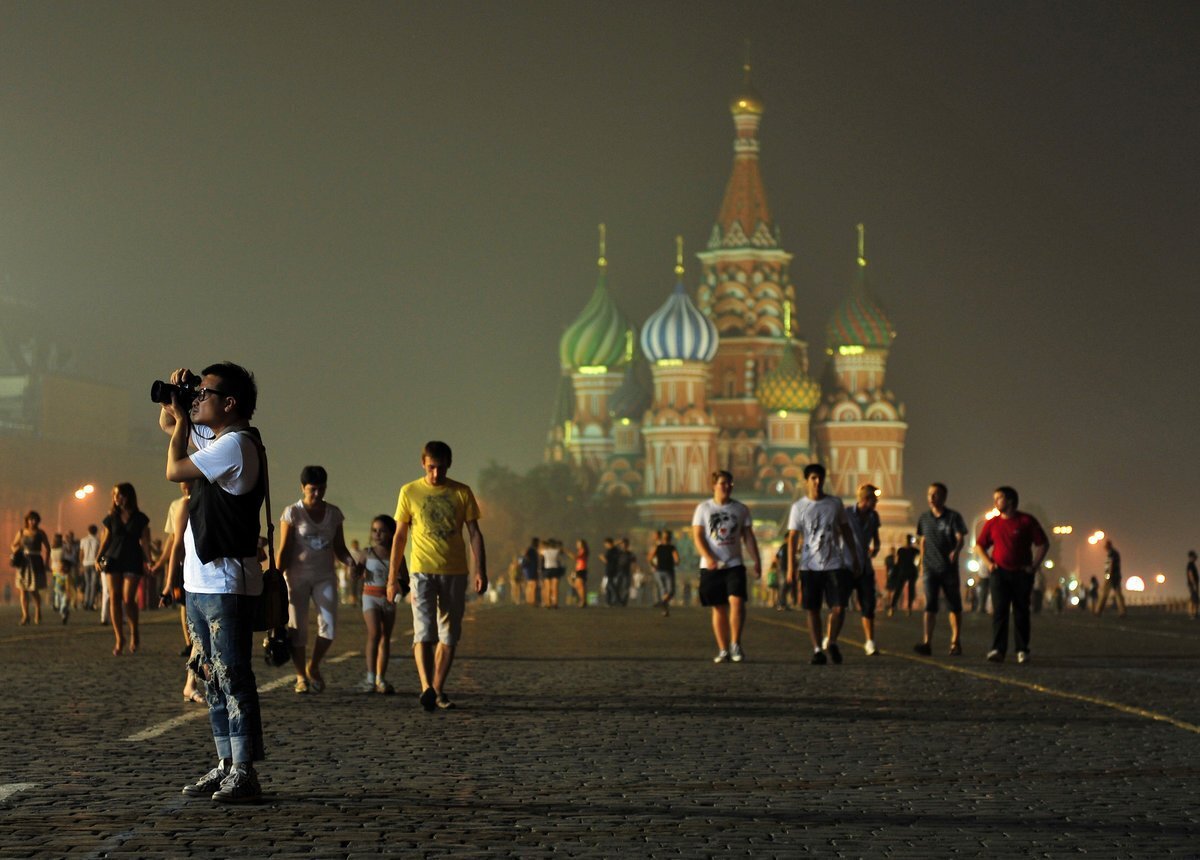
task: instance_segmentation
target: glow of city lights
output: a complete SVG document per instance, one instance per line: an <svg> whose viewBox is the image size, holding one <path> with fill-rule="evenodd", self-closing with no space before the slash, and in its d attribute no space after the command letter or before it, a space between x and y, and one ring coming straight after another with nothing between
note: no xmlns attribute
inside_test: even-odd
<svg viewBox="0 0 1200 860"><path fill-rule="evenodd" d="M95 486L91 484L87 484L74 491L74 497L78 500L82 500L95 491Z"/></svg>
<svg viewBox="0 0 1200 860"><path fill-rule="evenodd" d="M1155 577L1156 583L1161 585L1165 583L1166 579L1165 575L1162 573L1158 573Z"/></svg>
<svg viewBox="0 0 1200 860"><path fill-rule="evenodd" d="M969 571L974 572L978 572L980 569L980 562L975 559L970 559L967 563L967 567Z"/></svg>
<svg viewBox="0 0 1200 860"><path fill-rule="evenodd" d="M1096 545L1105 539L1105 532L1098 530L1087 538L1090 545Z"/></svg>
<svg viewBox="0 0 1200 860"><path fill-rule="evenodd" d="M1073 591L1078 588L1078 581L1074 579L1071 579L1068 585L1069 590Z"/></svg>
<svg viewBox="0 0 1200 860"><path fill-rule="evenodd" d="M975 579L973 578L968 578L967 583L966 583L968 587L974 587L975 583Z"/></svg>
<svg viewBox="0 0 1200 860"><path fill-rule="evenodd" d="M996 508L992 508L985 516L985 520L990 520L1000 515L998 510Z"/></svg>
<svg viewBox="0 0 1200 860"><path fill-rule="evenodd" d="M82 488L85 494L91 494L96 491L94 485L90 484L85 484Z"/></svg>
<svg viewBox="0 0 1200 860"><path fill-rule="evenodd" d="M1046 560L1044 563L1044 567L1048 569L1054 569L1054 562L1051 560Z"/></svg>
<svg viewBox="0 0 1200 860"><path fill-rule="evenodd" d="M1077 596L1072 596L1070 599L1070 604L1073 606L1077 606L1080 602L1080 598Z"/></svg>
<svg viewBox="0 0 1200 860"><path fill-rule="evenodd" d="M76 499L82 500L82 499L86 498L87 494L81 489L75 491L74 495Z"/></svg>
<svg viewBox="0 0 1200 860"><path fill-rule="evenodd" d="M1146 587L1143 579L1139 576L1134 575L1127 578L1125 585L1125 589L1132 592L1144 592Z"/></svg>
<svg viewBox="0 0 1200 860"><path fill-rule="evenodd" d="M881 490L877 489L874 491L874 495L878 498L881 497L882 493Z"/></svg>
<svg viewBox="0 0 1200 860"><path fill-rule="evenodd" d="M1070 525L1055 525L1052 530L1054 534L1064 535L1073 534L1073 527Z"/></svg>

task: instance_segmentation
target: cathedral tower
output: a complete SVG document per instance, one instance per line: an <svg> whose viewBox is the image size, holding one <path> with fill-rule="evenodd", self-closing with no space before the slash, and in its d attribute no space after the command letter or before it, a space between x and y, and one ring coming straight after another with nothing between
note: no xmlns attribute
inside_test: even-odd
<svg viewBox="0 0 1200 860"><path fill-rule="evenodd" d="M645 447L644 496L639 502L643 523L689 523L698 497L703 498L711 491L710 475L717 466L716 453L717 428L712 410L707 405L710 365L718 348L719 339L716 325L694 306L683 285L682 238L677 238L676 284L670 298L647 319L641 333L641 348L651 367L654 390L652 407L645 414L641 432Z"/></svg>
<svg viewBox="0 0 1200 860"><path fill-rule="evenodd" d="M721 346L713 362L710 403L721 431L718 460L721 468L728 468L743 487L755 482L755 454L765 441L765 412L755 395L759 380L775 366L789 346L796 349L802 369L807 370L806 344L791 337L788 324L794 312L795 297L788 270L792 255L780 248L778 230L770 214L760 171L758 132L764 105L751 83L749 63L745 64L742 89L729 105L735 128L733 165L717 220L712 229L706 250L698 254L704 273L697 294L699 308L717 325Z"/></svg>
<svg viewBox="0 0 1200 860"><path fill-rule="evenodd" d="M560 388L560 402L570 396L573 400L573 407L560 444L570 460L599 474L606 468L612 445L609 398L623 380L628 341L632 330L607 291L606 233L603 223L600 227L600 251L597 283L588 304L560 339L560 363L564 377L569 379L569 393L565 385ZM552 454L555 431L553 427L548 452ZM558 410L566 410L563 403Z"/></svg>
<svg viewBox="0 0 1200 860"><path fill-rule="evenodd" d="M895 335L887 316L871 294L868 281L864 226L858 224L858 250L854 281L848 296L835 310L826 329L832 365L831 389L817 412L817 434L822 458L830 473L829 492L852 501L860 484L867 481L880 489L878 509L882 524L881 537L885 548L897 544L912 521L911 505L903 496L903 456L907 425L904 419L904 407L884 385L888 354Z"/></svg>

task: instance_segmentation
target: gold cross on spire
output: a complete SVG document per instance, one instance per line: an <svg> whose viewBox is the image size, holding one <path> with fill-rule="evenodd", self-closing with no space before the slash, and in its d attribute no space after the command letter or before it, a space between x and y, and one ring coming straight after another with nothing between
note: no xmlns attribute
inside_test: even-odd
<svg viewBox="0 0 1200 860"><path fill-rule="evenodd" d="M683 239L681 235L677 235L676 240L676 260L675 273L677 277L682 278L684 274L683 257Z"/></svg>
<svg viewBox="0 0 1200 860"><path fill-rule="evenodd" d="M607 264L606 255L606 227L604 223L599 224L599 258L598 263L601 268L606 268Z"/></svg>
<svg viewBox="0 0 1200 860"><path fill-rule="evenodd" d="M857 226L858 240L858 249L857 262L860 267L865 267L867 263L865 256L865 225L860 222Z"/></svg>

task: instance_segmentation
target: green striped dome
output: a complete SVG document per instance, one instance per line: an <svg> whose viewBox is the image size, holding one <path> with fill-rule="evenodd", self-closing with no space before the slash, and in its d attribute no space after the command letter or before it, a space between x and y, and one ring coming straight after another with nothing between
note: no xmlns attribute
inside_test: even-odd
<svg viewBox="0 0 1200 860"><path fill-rule="evenodd" d="M560 340L560 363L564 370L577 370L581 367L598 366L617 366L625 356L628 334L632 329L609 295L606 286L606 271L602 269L595 289L588 303L577 319L568 328Z"/></svg>
<svg viewBox="0 0 1200 860"><path fill-rule="evenodd" d="M817 407L821 398L821 389L817 382L807 375L803 369L794 345L789 344L785 350L778 365L760 379L756 389L756 396L761 405L770 410L811 411Z"/></svg>
<svg viewBox="0 0 1200 860"><path fill-rule="evenodd" d="M860 264L857 278L850 294L836 309L829 321L826 332L830 348L835 350L843 346L861 346L866 348L889 349L895 336L890 321L884 311L871 297L866 285L865 266Z"/></svg>

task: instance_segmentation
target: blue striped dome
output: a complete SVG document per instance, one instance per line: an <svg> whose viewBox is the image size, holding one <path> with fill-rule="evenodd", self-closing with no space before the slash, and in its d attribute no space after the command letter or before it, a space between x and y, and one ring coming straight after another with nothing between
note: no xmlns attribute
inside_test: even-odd
<svg viewBox="0 0 1200 860"><path fill-rule="evenodd" d="M642 328L640 342L643 353L652 362L664 360L676 360L710 362L716 354L719 339L717 329L713 322L698 309L689 298L681 282L677 282L674 291L665 304L652 314Z"/></svg>

